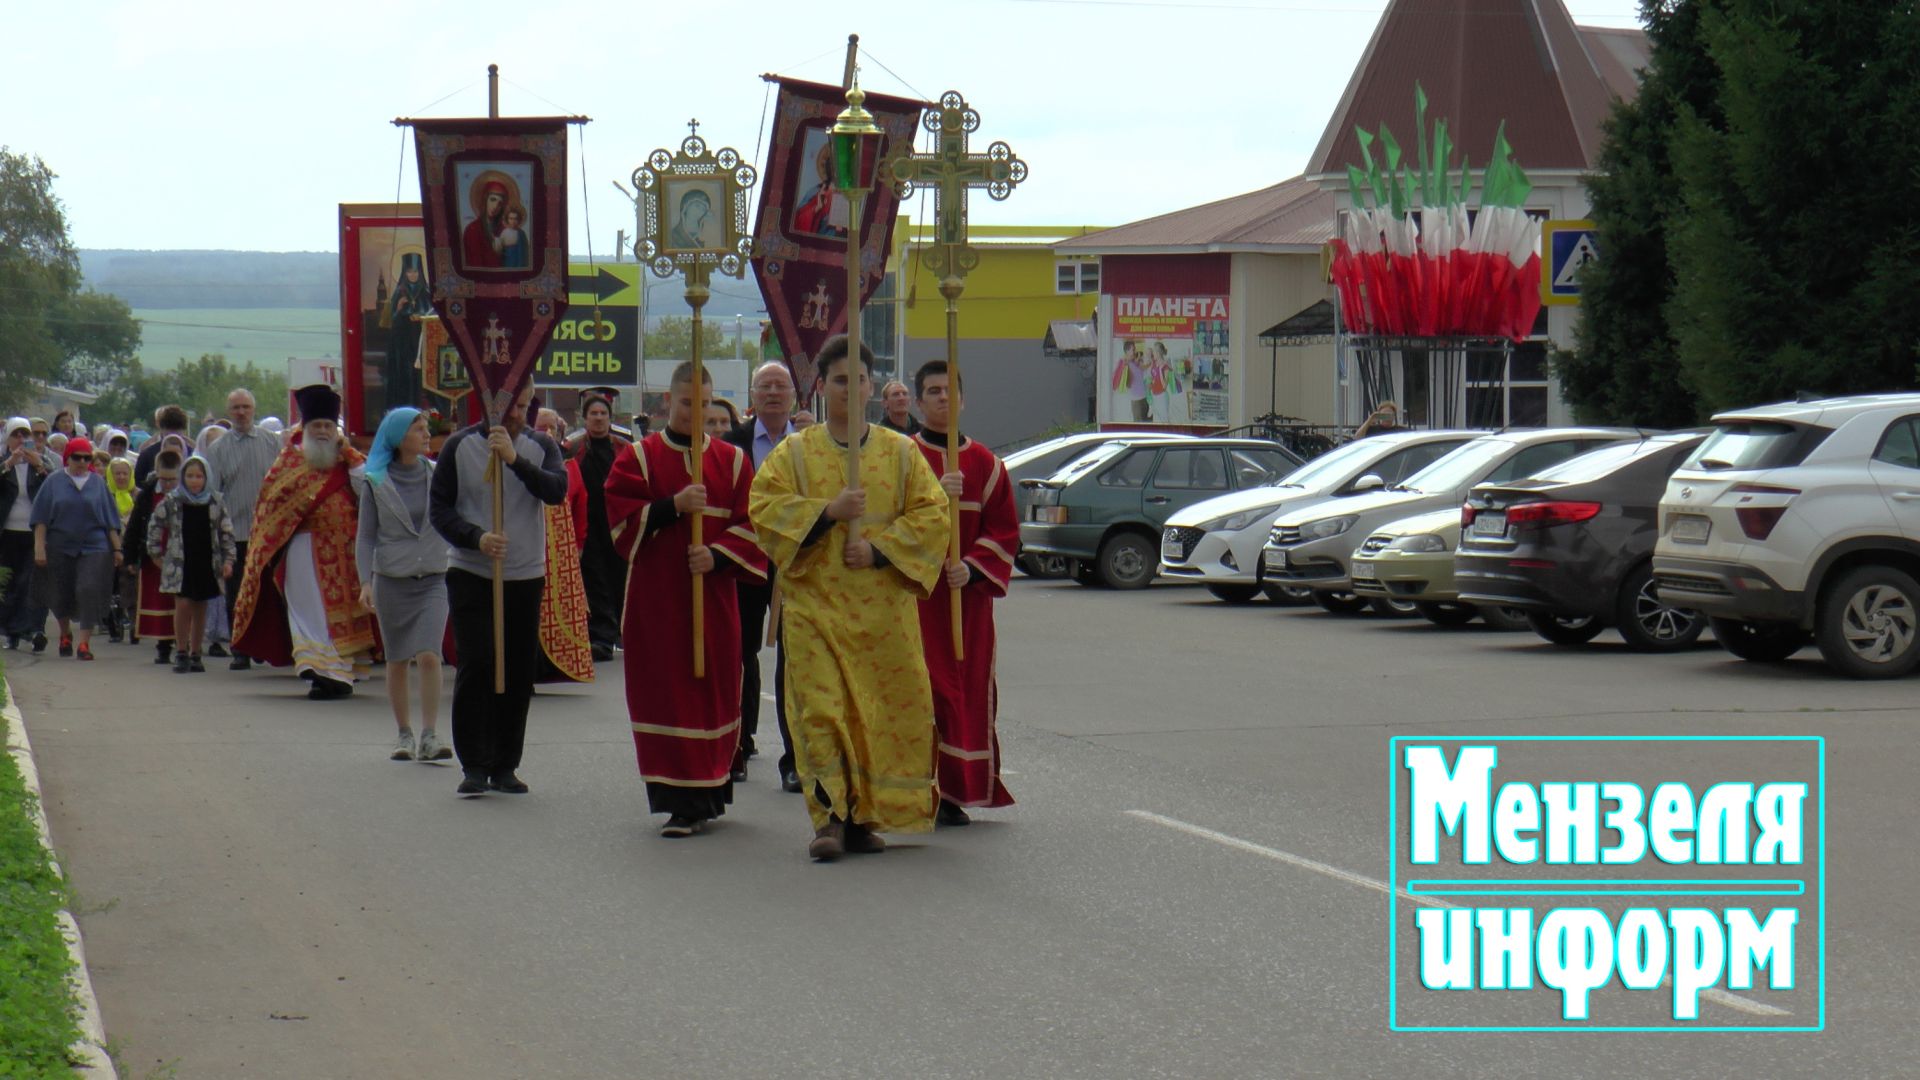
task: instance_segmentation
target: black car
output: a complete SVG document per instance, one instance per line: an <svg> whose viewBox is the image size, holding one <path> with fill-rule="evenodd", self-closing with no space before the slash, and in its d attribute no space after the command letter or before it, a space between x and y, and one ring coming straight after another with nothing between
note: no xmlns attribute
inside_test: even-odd
<svg viewBox="0 0 1920 1080"><path fill-rule="evenodd" d="M1685 648L1698 638L1707 622L1695 612L1662 604L1653 585L1651 558L1658 534L1658 507L1669 477L1705 438L1704 431L1661 434L1592 451L1525 480L1476 485L1462 509L1462 535L1455 559L1456 581L1461 602L1522 609L1535 632L1557 644L1582 644L1612 625L1635 650L1664 651Z"/></svg>

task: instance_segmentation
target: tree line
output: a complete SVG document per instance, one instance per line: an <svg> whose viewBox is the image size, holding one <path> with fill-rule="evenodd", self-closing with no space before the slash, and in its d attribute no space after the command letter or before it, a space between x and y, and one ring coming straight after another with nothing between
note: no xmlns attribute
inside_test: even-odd
<svg viewBox="0 0 1920 1080"><path fill-rule="evenodd" d="M1920 375L1920 306L1911 298L1914 267L1920 262L1920 126L1920 16L1909 3L1884 0L1642 0L1652 58L1635 101L1615 104L1589 194L1602 257L1582 271L1583 312L1575 348L1554 358L1566 395L1584 419L1660 427L1691 426L1716 410L1811 394L1882 392L1912 387Z"/></svg>
<svg viewBox="0 0 1920 1080"><path fill-rule="evenodd" d="M146 371L137 358L142 332L126 301L85 287L62 204L52 190L56 175L42 159L0 145L0 357L0 413L18 413L35 395L35 383L49 383L100 395L85 417L118 423L148 420L160 404L179 403L196 417L223 412L226 393L237 385L251 388L266 414L287 398L286 376L247 364L235 366L218 353L183 362L173 371Z"/></svg>

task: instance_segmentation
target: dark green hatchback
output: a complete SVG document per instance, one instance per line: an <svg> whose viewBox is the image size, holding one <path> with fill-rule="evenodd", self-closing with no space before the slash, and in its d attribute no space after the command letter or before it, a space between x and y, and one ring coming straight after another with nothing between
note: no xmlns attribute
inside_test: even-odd
<svg viewBox="0 0 1920 1080"><path fill-rule="evenodd" d="M1073 559L1077 581L1124 589L1145 587L1157 573L1161 529L1171 513L1226 492L1271 484L1301 465L1299 457L1278 443L1253 438L1145 439L1107 444L1047 478L1021 481L1029 500L1026 519L1019 524L1023 553Z"/></svg>

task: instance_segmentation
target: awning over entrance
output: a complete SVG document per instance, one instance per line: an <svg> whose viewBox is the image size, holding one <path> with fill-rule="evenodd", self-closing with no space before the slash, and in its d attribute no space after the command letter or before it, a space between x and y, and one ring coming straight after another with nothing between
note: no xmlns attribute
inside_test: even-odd
<svg viewBox="0 0 1920 1080"><path fill-rule="evenodd" d="M1050 322L1043 344L1044 354L1049 357L1091 357L1097 353L1097 340L1092 322L1082 322L1071 320L1055 320Z"/></svg>
<svg viewBox="0 0 1920 1080"><path fill-rule="evenodd" d="M1263 332L1259 337L1261 344L1288 347L1312 345L1331 341L1336 333L1335 311L1331 301L1321 300Z"/></svg>

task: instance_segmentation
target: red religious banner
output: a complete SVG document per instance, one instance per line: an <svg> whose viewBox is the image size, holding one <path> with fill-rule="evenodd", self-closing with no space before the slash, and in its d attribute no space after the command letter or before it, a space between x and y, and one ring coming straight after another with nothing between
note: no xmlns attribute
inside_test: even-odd
<svg viewBox="0 0 1920 1080"><path fill-rule="evenodd" d="M755 236L753 263L774 331L803 401L811 393L815 377L814 356L829 337L846 332L848 201L836 188L835 168L829 132L846 103L843 87L767 76L780 86ZM864 202L861 226L861 303L865 303L883 279L899 200L875 168L876 180ZM880 162L910 150L923 111L932 106L922 101L869 93L864 102L883 134L872 151Z"/></svg>
<svg viewBox="0 0 1920 1080"><path fill-rule="evenodd" d="M566 168L566 118L407 120L414 127L433 303L467 367L490 423L499 424L517 391L526 383L568 301Z"/></svg>

